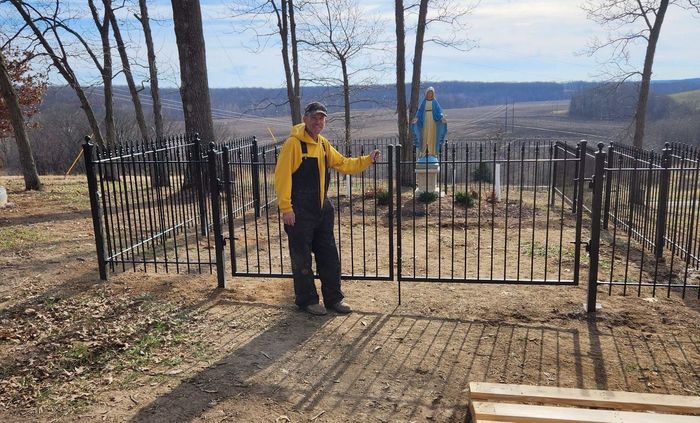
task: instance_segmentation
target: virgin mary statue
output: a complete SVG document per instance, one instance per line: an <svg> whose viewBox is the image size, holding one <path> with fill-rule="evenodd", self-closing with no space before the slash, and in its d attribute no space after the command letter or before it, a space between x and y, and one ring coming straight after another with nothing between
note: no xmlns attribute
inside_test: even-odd
<svg viewBox="0 0 700 423"><path fill-rule="evenodd" d="M447 132L447 123L441 107L435 97L435 91L433 87L429 87L426 91L425 96L421 103L417 112L416 116L411 123L411 127L414 137L414 143L418 150L419 157L417 162L426 162L437 163L439 154Z"/></svg>

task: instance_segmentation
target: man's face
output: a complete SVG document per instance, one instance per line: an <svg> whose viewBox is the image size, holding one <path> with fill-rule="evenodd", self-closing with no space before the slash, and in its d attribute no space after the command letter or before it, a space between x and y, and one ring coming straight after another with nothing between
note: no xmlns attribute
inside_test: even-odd
<svg viewBox="0 0 700 423"><path fill-rule="evenodd" d="M303 115L303 121L305 124L307 132L308 132L314 137L318 136L322 131L325 127L326 117L324 114L319 112L309 115Z"/></svg>
<svg viewBox="0 0 700 423"><path fill-rule="evenodd" d="M426 94L426 100L431 101L433 100L434 96L434 95L433 91L428 91Z"/></svg>

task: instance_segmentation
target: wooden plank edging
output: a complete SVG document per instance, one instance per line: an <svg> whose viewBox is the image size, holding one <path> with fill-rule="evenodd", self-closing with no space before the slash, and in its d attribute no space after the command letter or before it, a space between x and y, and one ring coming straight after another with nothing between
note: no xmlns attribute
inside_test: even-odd
<svg viewBox="0 0 700 423"><path fill-rule="evenodd" d="M506 421L516 423L641 423L697 423L699 419L695 416L663 414L640 412L562 407L506 403L472 402L475 417L477 422L492 421Z"/></svg>
<svg viewBox="0 0 700 423"><path fill-rule="evenodd" d="M612 391L538 386L502 384L479 382L470 382L470 396L472 400L524 402L557 405L565 405L604 408L627 411L646 411L685 414L700 414L700 396L689 396Z"/></svg>

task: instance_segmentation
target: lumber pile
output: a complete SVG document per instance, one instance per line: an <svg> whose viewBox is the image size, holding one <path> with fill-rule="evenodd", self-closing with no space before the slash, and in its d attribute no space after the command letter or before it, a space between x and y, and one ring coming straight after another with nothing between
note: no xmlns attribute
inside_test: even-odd
<svg viewBox="0 0 700 423"><path fill-rule="evenodd" d="M700 397L694 396L671 395L598 390L473 382L469 384L470 394L470 410L472 422L552 423L601 423L605 422L626 423L700 423Z"/></svg>

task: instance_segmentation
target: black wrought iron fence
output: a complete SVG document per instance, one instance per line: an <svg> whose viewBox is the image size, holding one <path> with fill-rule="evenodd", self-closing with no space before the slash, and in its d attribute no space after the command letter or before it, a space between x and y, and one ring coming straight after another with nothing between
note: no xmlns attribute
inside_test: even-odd
<svg viewBox="0 0 700 423"><path fill-rule="evenodd" d="M554 166L566 169L579 168L581 160L566 153L572 150L568 145L549 142L535 144L521 143L490 142L485 144L473 143L450 143L442 151L440 163L441 180L439 192L432 196L414 192L421 169L413 160L398 162L397 187L402 166L415 168L413 184L397 193L397 226L399 245L398 280L497 283L562 284L577 284L580 267L580 242L582 227L577 224L577 213L564 201L569 185L563 178L559 187L555 178Z"/></svg>
<svg viewBox="0 0 700 423"><path fill-rule="evenodd" d="M84 149L101 276L106 278L109 271L125 270L163 272L213 272L216 264L216 246L211 230L213 222L208 172L207 152L197 135L179 135L148 143L127 142L107 148L100 148L86 141ZM237 139L230 143L244 149L249 140Z"/></svg>
<svg viewBox="0 0 700 423"><path fill-rule="evenodd" d="M419 169L413 148L408 159L401 159L401 149L390 140L362 141L343 150L352 157L379 148L383 159L362 174L348 177L333 172L328 195L336 210L336 234L343 278L409 281L578 285L580 270L589 268L589 299L594 301L598 286L622 287L622 292L681 293L698 289L700 260L699 205L700 151L680 144L668 145L661 154L616 145L598 146L560 141L453 141L443 145L433 196L417 191ZM223 287L225 254L229 254L232 275L290 277L288 249L274 188L274 172L280 144L259 146L255 137L234 139L204 148L195 136L179 136L152 143L126 143L104 150L86 143L84 149L101 277L106 278L109 271L215 272ZM586 245L590 261L583 260L582 245Z"/></svg>

